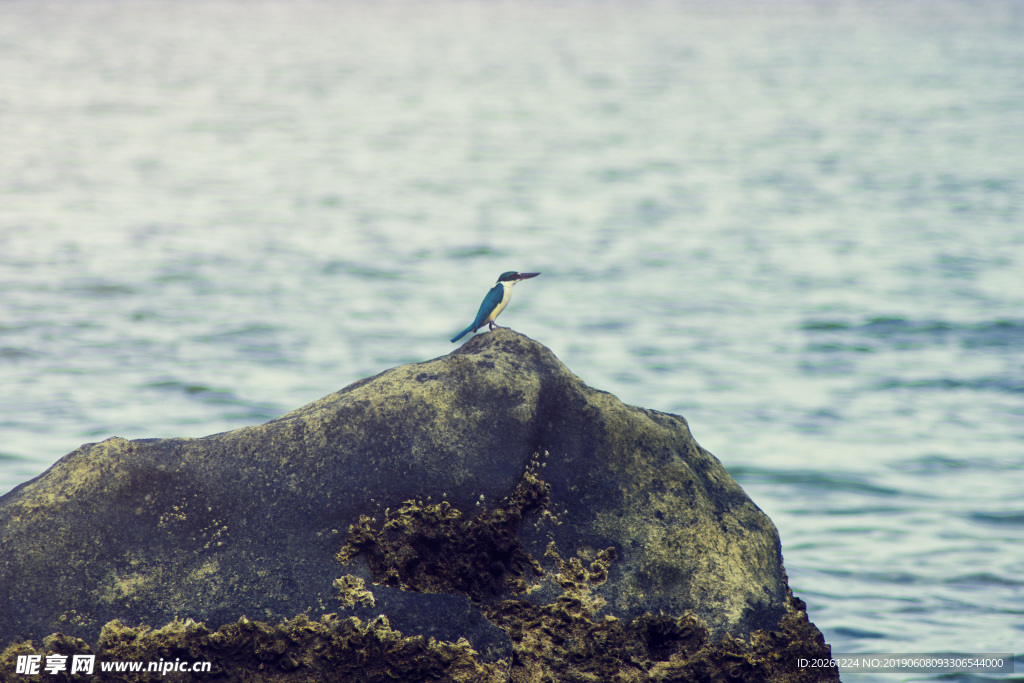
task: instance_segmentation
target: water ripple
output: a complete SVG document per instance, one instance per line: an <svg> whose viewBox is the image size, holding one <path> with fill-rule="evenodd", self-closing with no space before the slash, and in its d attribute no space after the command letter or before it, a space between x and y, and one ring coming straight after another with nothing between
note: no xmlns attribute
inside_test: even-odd
<svg viewBox="0 0 1024 683"><path fill-rule="evenodd" d="M987 524L997 525L1018 526L1024 527L1024 511L1007 511L1005 512L975 512L968 515L970 519Z"/></svg>
<svg viewBox="0 0 1024 683"><path fill-rule="evenodd" d="M828 474L812 471L774 470L749 466L727 466L729 473L742 483L749 482L771 483L795 485L818 491L848 491L885 496L906 496L905 491L872 483L863 476L851 473L843 474Z"/></svg>

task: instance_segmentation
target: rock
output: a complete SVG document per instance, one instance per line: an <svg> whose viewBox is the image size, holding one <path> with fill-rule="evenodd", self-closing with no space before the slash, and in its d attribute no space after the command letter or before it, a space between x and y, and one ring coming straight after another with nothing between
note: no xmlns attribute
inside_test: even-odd
<svg viewBox="0 0 1024 683"><path fill-rule="evenodd" d="M194 439L110 439L72 451L43 474L0 498L0 643L63 633L54 643L102 641L101 630L157 626L187 619L231 626L242 617L289 634L298 627L317 631L321 650L367 640L364 624L386 614L390 640L420 642L435 673L440 662L471 671L453 643L465 637L480 679L502 675L500 663L517 662L521 672L557 670L567 660L556 651L597 634L623 651L622 662L645 672L678 670L697 653L735 646L750 655L757 642L827 654L828 648L788 591L777 530L712 455L695 443L682 417L629 406L580 382L547 348L511 330L502 329L475 337L448 356L386 371L260 426ZM219 644L238 636L205 628L189 651L217 656ZM296 654L287 660L309 668L314 660Z"/></svg>

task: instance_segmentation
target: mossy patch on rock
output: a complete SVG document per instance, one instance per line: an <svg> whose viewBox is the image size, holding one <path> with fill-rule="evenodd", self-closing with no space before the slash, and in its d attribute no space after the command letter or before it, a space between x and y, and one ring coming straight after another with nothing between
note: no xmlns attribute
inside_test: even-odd
<svg viewBox="0 0 1024 683"><path fill-rule="evenodd" d="M365 515L349 528L345 545L336 557L343 562L351 562L359 553L367 557L376 582L418 592L462 593L474 600L481 600L505 593L518 593L527 590L528 574L542 575L541 566L523 549L518 536L518 529L525 515L540 509L547 503L548 486L528 471L509 497L494 509L485 508L473 517L445 502L425 504L421 501L407 501L395 512L386 509L380 530L375 528L375 520Z"/></svg>
<svg viewBox="0 0 1024 683"><path fill-rule="evenodd" d="M831 653L820 632L807 620L804 603L792 597L778 630L754 632L748 642L728 636L716 641L701 621L689 614L678 617L645 614L628 623L610 616L598 620L575 595L568 594L554 603L540 606L515 599L484 608L489 618L505 630L513 640L514 658L508 681L512 683L570 682L633 683L673 682L682 683L813 683L839 680L838 670L800 669L798 659L828 658Z"/></svg>
<svg viewBox="0 0 1024 683"><path fill-rule="evenodd" d="M98 662L92 676L59 674L48 677L58 682L71 680L90 683L217 680L229 683L288 682L374 683L380 681L470 683L813 683L839 680L837 670L799 669L798 660L828 658L831 652L819 632L807 619L803 601L790 597L786 616L775 631L756 631L748 642L729 637L714 642L705 626L694 616L644 615L628 623L611 616L596 619L572 590L552 604L542 605L511 599L484 608L490 618L509 634L515 647L511 659L485 663L467 642L440 642L422 636L404 637L382 617L369 622L327 614L316 622L303 615L273 625L244 618L215 630L191 621L175 621L160 629L129 628L114 620L105 626L95 650L82 640L61 635L49 636L38 649L29 642L15 643L0 654L0 682L25 680L13 674L18 655L95 654ZM173 662L210 662L210 673L100 673L99 662Z"/></svg>
<svg viewBox="0 0 1024 683"><path fill-rule="evenodd" d="M0 654L0 681L26 680L13 674L18 655L93 654L96 658L93 675L46 674L48 680L65 681L71 680L91 683L218 680L231 683L388 682L401 681L411 683L443 680L453 683L498 683L507 680L507 663L481 663L467 641L455 643L439 642L421 636L406 637L391 628L385 616L367 623L353 617L343 619L331 614L314 621L303 615L273 625L244 618L212 631L202 623L175 621L159 629L125 627L118 620L105 624L95 650L82 640L59 635L47 637L39 649L28 642L14 644ZM101 672L101 662L173 662L178 660L188 664L210 662L210 673Z"/></svg>
<svg viewBox="0 0 1024 683"><path fill-rule="evenodd" d="M365 581L361 578L350 575L344 575L334 581L334 587L338 589L338 596L341 603L344 607L351 609L361 605L364 606L373 607L376 603L375 597L371 591L366 588Z"/></svg>

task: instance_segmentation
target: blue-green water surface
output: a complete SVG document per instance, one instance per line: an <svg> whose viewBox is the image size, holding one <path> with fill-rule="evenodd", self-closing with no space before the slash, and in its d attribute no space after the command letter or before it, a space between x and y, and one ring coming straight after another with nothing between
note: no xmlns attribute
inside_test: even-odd
<svg viewBox="0 0 1024 683"><path fill-rule="evenodd" d="M835 652L1024 652L1024 5L1010 0L857 2L404 1L254 0L5 0L0 15L0 493L35 475L80 444L110 437L200 436L265 421L386 368L445 355L500 271L543 271L520 287L500 321L547 345L587 383L637 405L685 415L700 443L717 455L780 529L789 579Z"/></svg>

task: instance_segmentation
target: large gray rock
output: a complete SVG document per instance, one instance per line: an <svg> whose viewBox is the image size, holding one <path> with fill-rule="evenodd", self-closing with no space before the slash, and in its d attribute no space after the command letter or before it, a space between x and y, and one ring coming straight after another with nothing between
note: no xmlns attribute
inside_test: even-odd
<svg viewBox="0 0 1024 683"><path fill-rule="evenodd" d="M454 640L459 633L496 658L507 655L509 641L486 618L506 598L537 605L548 604L578 578L588 586L582 594L591 613L629 619L644 614L695 615L718 637L775 628L787 610L787 587L776 528L711 454L695 443L682 417L630 406L581 382L547 348L515 332L501 329L475 337L448 356L383 372L263 425L195 439L110 439L72 451L39 477L0 497L0 643L59 632L93 641L109 620L159 626L179 616L216 624L308 614L386 614L395 627ZM375 605L341 602L334 581L344 573L364 578L376 597Z"/></svg>

